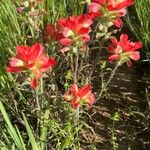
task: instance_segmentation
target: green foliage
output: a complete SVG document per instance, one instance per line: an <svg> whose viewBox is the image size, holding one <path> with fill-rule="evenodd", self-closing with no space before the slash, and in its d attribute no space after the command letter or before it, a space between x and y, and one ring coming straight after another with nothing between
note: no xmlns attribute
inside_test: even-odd
<svg viewBox="0 0 150 150"><path fill-rule="evenodd" d="M115 126L116 122L120 121L121 118L120 117L119 113L117 112L113 114L112 118L111 118L113 122L112 125L112 129L111 130L112 134L111 137L112 135L111 139L112 147L113 150L117 150L118 149L117 136L115 134Z"/></svg>
<svg viewBox="0 0 150 150"><path fill-rule="evenodd" d="M16 7L12 2L11 0L1 0L0 3L0 41L0 86L1 84L0 89L3 88L3 89L10 86L9 85L7 82L8 78L10 81L14 79L10 76L7 76L5 69L7 62L8 55L11 56L14 54L15 50L15 46L16 46L19 44L25 43L26 41L26 37L24 36L24 32L22 24L20 23L22 19L22 17L19 17L16 11Z"/></svg>
<svg viewBox="0 0 150 150"><path fill-rule="evenodd" d="M9 0L1 0L0 3L0 37L0 57L3 63L4 62L5 64L6 60L6 54L12 55L14 52L14 48L17 44L21 44L24 40L25 41L24 37L22 35L22 28L20 24L20 19L22 18L18 18L18 14L16 12L16 8L14 4Z"/></svg>
<svg viewBox="0 0 150 150"><path fill-rule="evenodd" d="M13 126L5 109L1 101L0 102L0 112L1 112L6 123L6 128L9 134L13 141L14 142L10 144L12 144L12 149L16 147L20 150L27 150L26 147L26 145L24 141L25 141L22 136L18 128ZM30 127L26 118L24 114L23 115L23 119L24 117L25 126L29 137L30 143L31 141L32 149L34 150L34 149L38 150L38 143L36 143L35 138ZM5 148L7 148L9 147L5 145ZM12 142L11 139L10 142Z"/></svg>
<svg viewBox="0 0 150 150"><path fill-rule="evenodd" d="M57 19L63 17L63 18L68 16L71 15L78 15L82 13L83 13L84 5L85 7L84 3L80 3L84 1L80 0L74 0L70 1L66 0L54 0L48 1L50 0L45 0L44 5L44 9L46 10L47 14L48 15L44 16L44 23L50 22L51 23L56 23Z"/></svg>
<svg viewBox="0 0 150 150"><path fill-rule="evenodd" d="M81 85L85 84L84 80L91 83L93 82L93 74L95 74L97 67L97 62L99 62L99 68L100 72L98 76L101 81L101 86L96 92L101 89L103 89L99 97L100 99L107 86L110 82L115 73L115 69L109 80L105 82L104 76L105 77L108 62L98 57L94 62L90 63L89 50L96 49L99 55L102 50L104 45L110 37L112 33L116 33L116 30L111 29L110 33L107 26L98 26L100 31L97 33L97 28L95 29L92 40L97 35L97 39L95 43L90 41L89 48L86 48L87 52L78 56L75 53L70 54L78 57L73 57L69 59L62 54L57 57L58 53L56 50L55 43L51 45L44 43L43 30L47 23L51 23L55 24L59 18L63 18L72 15L77 15L82 14L85 8L85 4L90 2L90 0L45 0L34 7L35 11L36 12L44 10L43 13L31 17L29 14L30 9L28 6L20 15L16 10L18 6L22 6L22 4L25 0L19 0L15 1L9 0L1 0L0 3L0 94L1 98L0 103L0 111L3 117L3 120L0 119L1 126L0 135L0 148L6 150L12 149L13 150L17 149L22 150L45 150L52 149L63 150L67 149L76 150L80 149L80 143L81 139L79 134L83 123L79 121L79 108L77 113L67 104L62 100L63 98L64 91L67 91L71 84L72 84L76 74L76 80L78 80ZM31 45L36 42L41 42L47 51L48 55L52 55L58 59L58 66L55 70L55 72L44 74L44 78L52 74L48 80L42 79L39 88L36 92L30 89L28 79L24 77L24 73L12 75L10 73L6 73L5 68L8 61L8 57L13 57L16 45ZM115 115L111 118L113 122L112 133L112 142L114 147L116 146L115 127L115 123L120 120L119 114L115 112ZM146 39L145 48L148 52L146 53L149 57L148 43L148 37L144 39L138 33L137 36L141 41ZM138 25L145 28L141 31L149 34L147 24L139 24ZM90 149L97 150L95 142ZM76 52L80 51L79 48L72 47ZM96 47L90 47L93 43L99 45ZM5 109L2 103L3 100L5 107ZM39 103L39 107L37 107Z"/></svg>
<svg viewBox="0 0 150 150"><path fill-rule="evenodd" d="M31 141L32 149L35 150L33 149L38 150L39 150L38 143L36 141L31 129L26 118L24 114L23 113L23 117L25 124L25 126L29 137L30 143Z"/></svg>
<svg viewBox="0 0 150 150"><path fill-rule="evenodd" d="M148 0L135 0L135 3L133 7L129 13L126 18L126 21L129 26L131 30L138 39L139 40L143 43L144 51L144 52L146 56L149 60L150 62L150 1Z"/></svg>
<svg viewBox="0 0 150 150"><path fill-rule="evenodd" d="M1 101L0 102L0 110L6 123L6 127L8 132L13 140L15 145L16 145L18 149L23 150L25 150L25 146L23 142L23 140L20 134L19 130L14 128L7 114Z"/></svg>
<svg viewBox="0 0 150 150"><path fill-rule="evenodd" d="M18 14L16 10L18 6L22 4L23 1L1 0L0 3L0 65L0 91L1 99L4 103L6 107L5 111L3 104L0 100L0 111L5 121L0 121L5 124L1 126L0 135L0 149L8 150L9 149L14 149L24 150L28 149L39 150L37 149L43 150L48 149L52 147L62 150L68 148L77 149L78 141L76 138L80 129L80 126L75 127L69 120L65 123L59 122L52 117L58 117L57 114L50 118L50 110L56 109L55 106L50 106L41 112L42 119L40 120L35 109L32 114L31 112L33 108L34 110L36 106L30 106L30 104L34 102L34 92L29 90L26 86L26 82L20 83L16 81L24 76L17 75L13 75L6 73L5 68L8 62L8 57L12 57L15 53L15 47L18 45L23 45L30 44L34 43L37 39L41 41L44 40L40 36L41 32L37 32L30 22L29 17L25 10L22 14ZM54 1L56 0L48 1L50 0L45 0L44 3L40 3L37 9L41 10L45 9L47 13L39 16L38 21L39 19L38 26L41 31L47 23L54 23L61 17L66 17L72 14L76 15L82 13L83 11L84 4L80 4L81 0L72 0L74 1L63 0L63 6L62 4L62 0ZM24 117L28 114L29 115L28 120L29 118L33 119L35 117L36 119L34 123L39 125L35 131L34 125L30 124L26 117ZM42 99L49 101L41 87L39 98L44 98ZM15 118L18 124L25 127L26 131L19 128L17 124L13 126ZM22 118L22 112L28 112L27 114L23 115L23 121ZM49 102L43 102L44 106L49 104ZM69 77L69 74L66 75Z"/></svg>

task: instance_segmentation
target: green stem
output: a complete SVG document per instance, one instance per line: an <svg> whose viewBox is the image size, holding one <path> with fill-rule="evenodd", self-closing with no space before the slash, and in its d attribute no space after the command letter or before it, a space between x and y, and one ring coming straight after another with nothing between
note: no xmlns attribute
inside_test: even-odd
<svg viewBox="0 0 150 150"><path fill-rule="evenodd" d="M42 109L44 104L43 103L43 91L44 93L43 84L43 78L41 78L40 81L40 101L41 99L40 103L41 105L40 104L41 108Z"/></svg>
<svg viewBox="0 0 150 150"><path fill-rule="evenodd" d="M74 70L74 64L73 59L73 55L71 53L70 58L70 64L72 72L73 74Z"/></svg>
<svg viewBox="0 0 150 150"><path fill-rule="evenodd" d="M43 82L42 78L41 78L39 87L37 88L35 92L36 92L35 95L37 107L37 130L40 134L40 129L39 131L41 124L42 112L41 111L42 105L42 101L43 87Z"/></svg>
<svg viewBox="0 0 150 150"><path fill-rule="evenodd" d="M116 150L116 143L115 140L116 142L115 131L115 121L113 120L112 133L112 142L113 150Z"/></svg>
<svg viewBox="0 0 150 150"><path fill-rule="evenodd" d="M120 63L117 63L113 71L105 85L103 86L99 95L99 97L101 97L103 93L106 89L109 84L114 76L116 72L116 71L120 65L118 64Z"/></svg>
<svg viewBox="0 0 150 150"><path fill-rule="evenodd" d="M79 58L79 54L77 52L76 56L75 65L74 69L75 67L74 74L74 83L77 83L78 79L78 66Z"/></svg>
<svg viewBox="0 0 150 150"><path fill-rule="evenodd" d="M40 111L40 107L39 94L39 89L37 88L35 92L36 103L37 105L38 111Z"/></svg>
<svg viewBox="0 0 150 150"><path fill-rule="evenodd" d="M98 29L101 22L99 21L96 25L94 29L93 33L91 37L91 39L88 44L88 46L93 43L93 40Z"/></svg>
<svg viewBox="0 0 150 150"><path fill-rule="evenodd" d="M35 97L38 110L39 111L41 111L41 109L43 105L42 103L43 103L42 99L43 101L43 90L44 92L43 87L43 78L40 79L40 84L38 88L36 89L35 93Z"/></svg>
<svg viewBox="0 0 150 150"><path fill-rule="evenodd" d="M41 111L40 113L40 108L39 95L39 89L37 88L35 92L35 95L37 107L37 132L39 133L40 119L41 117L40 115Z"/></svg>
<svg viewBox="0 0 150 150"><path fill-rule="evenodd" d="M76 110L75 121L76 124L79 120L80 114L79 106Z"/></svg>
<svg viewBox="0 0 150 150"><path fill-rule="evenodd" d="M42 122L41 129L42 129L41 132L41 138L40 136L41 142L41 150L45 150L46 146L47 138L48 129L48 125L49 119L48 121L50 112L49 110L46 110L44 116L44 121Z"/></svg>
<svg viewBox="0 0 150 150"><path fill-rule="evenodd" d="M75 85L78 81L78 76L79 62L79 53L77 52L75 53L70 55L70 64L73 75L73 77L74 79L73 78Z"/></svg>

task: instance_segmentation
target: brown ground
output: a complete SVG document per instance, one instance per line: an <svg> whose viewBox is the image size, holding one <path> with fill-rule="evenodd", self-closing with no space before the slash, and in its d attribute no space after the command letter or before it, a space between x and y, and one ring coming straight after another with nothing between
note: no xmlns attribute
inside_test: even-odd
<svg viewBox="0 0 150 150"><path fill-rule="evenodd" d="M117 149L122 150L150 150L150 130L149 126L150 124L150 120L149 122L150 117L148 114L147 106L148 106L144 96L145 90L146 88L150 90L150 85L147 85L140 80L143 78L145 72L150 67L145 64L139 66L128 68L125 64L117 70L116 75L113 79L111 83L107 92L107 97L97 100L96 105L89 110L90 117L85 113L87 123L84 128L82 135L84 140L82 140L82 144L83 150L112 150L111 137L112 125L112 121L111 116L116 112L118 112L120 116L120 121L116 122L115 129L115 135L117 139L116 142L118 145Z"/></svg>

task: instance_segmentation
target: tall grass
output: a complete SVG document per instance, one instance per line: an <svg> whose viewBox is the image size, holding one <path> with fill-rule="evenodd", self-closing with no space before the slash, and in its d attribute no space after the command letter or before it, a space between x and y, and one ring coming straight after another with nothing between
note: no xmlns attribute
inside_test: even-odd
<svg viewBox="0 0 150 150"><path fill-rule="evenodd" d="M7 60L8 56L12 56L14 54L15 50L15 46L19 44L25 43L26 40L23 35L23 31L20 23L22 19L21 17L19 18L17 13L16 12L16 8L14 4L9 0L1 0L0 3L0 67L0 88L8 87L5 85L7 84L6 82L8 78L8 77L6 74L5 67L7 63Z"/></svg>
<svg viewBox="0 0 150 150"><path fill-rule="evenodd" d="M28 44L28 41L31 40L29 43L33 45L34 40L33 30L28 21L28 18L25 13L17 14L16 7L20 5L20 1L5 0L1 0L0 3L0 98L1 96L0 105L0 111L3 117L0 121L1 126L0 135L0 148L9 149L15 149L24 150L29 149L38 150L51 149L49 148L62 150L68 148L77 149L76 143L78 143L78 139L75 138L78 133L79 126L77 130L70 122L73 120L66 120L69 122L63 122L63 120L59 121L55 118L59 116L55 104L45 108L50 110L52 114L44 112L43 119L38 130L36 130L35 124L39 117L36 113L34 101L35 99L34 92L27 87L25 81L23 84L24 77L19 74L13 75L6 73L5 69L8 62L8 58L12 57L15 53L15 47L21 44L23 45ZM74 15L81 14L84 8L84 4L81 4L82 0L74 0L70 1L66 0L43 0L45 1L39 4L39 9L45 9L47 15L41 16L40 28L44 28L44 25L48 23L55 23L59 17L67 17L70 15ZM49 98L46 96L55 92L45 90L40 96L49 103L51 101L56 98ZM28 120L21 112L25 112L28 116ZM30 33L33 39L27 38ZM18 125L24 128L23 129L17 128ZM16 82L19 78L21 82ZM64 107L59 104L60 108ZM32 118L34 120L32 123Z"/></svg>
<svg viewBox="0 0 150 150"><path fill-rule="evenodd" d="M135 35L143 44L144 50L143 50L145 54L149 61L150 61L150 1L148 0L135 0L135 4L129 13L126 18L127 23L129 26L131 30Z"/></svg>
<svg viewBox="0 0 150 150"><path fill-rule="evenodd" d="M83 8L84 10L85 5L82 0L70 0L72 1L64 0L54 0L48 1L50 0L45 0L44 4L45 5L40 7L42 7L46 10L47 14L44 18L44 22L46 23L47 22L54 23L56 22L58 18L64 17L68 17L70 15L78 15L82 13L83 13Z"/></svg>
<svg viewBox="0 0 150 150"><path fill-rule="evenodd" d="M22 34L23 32L20 23L21 20L18 18L18 14L17 14L15 5L9 0L1 0L0 3L0 36L0 51L1 55L0 56L3 61L5 59L2 59L6 57L5 53L12 54L13 54L14 46L15 46L20 43L25 41L25 40ZM5 64L5 61L4 62Z"/></svg>

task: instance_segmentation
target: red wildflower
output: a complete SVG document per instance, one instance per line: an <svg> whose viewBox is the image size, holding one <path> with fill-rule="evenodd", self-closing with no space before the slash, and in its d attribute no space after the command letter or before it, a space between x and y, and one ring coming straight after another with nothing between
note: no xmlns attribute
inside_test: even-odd
<svg viewBox="0 0 150 150"><path fill-rule="evenodd" d="M59 30L56 28L58 27L52 24L48 24L45 29L45 38L46 40L52 42L50 41L54 41L59 40L63 38L63 36L60 32L59 34Z"/></svg>
<svg viewBox="0 0 150 150"><path fill-rule="evenodd" d="M46 71L52 67L52 66L56 64L55 60L51 58L48 58L44 53L44 48L41 44L37 43L30 47L26 46L18 46L16 47L17 55L10 60L9 65L6 69L7 72L16 72L29 71L31 79L31 85L34 89L35 88L38 86L38 81L42 75L42 73Z"/></svg>
<svg viewBox="0 0 150 150"><path fill-rule="evenodd" d="M61 19L58 21L58 25L60 29L60 31L63 35L64 37L58 41L62 44L62 45L67 46L75 42L77 43L84 42L88 42L90 39L89 32L90 34L90 25L93 23L91 19L85 14L84 15L76 16L70 16L70 17L65 19Z"/></svg>
<svg viewBox="0 0 150 150"><path fill-rule="evenodd" d="M95 99L94 95L91 91L90 89L90 85L85 85L84 87L80 88L78 88L77 84L73 84L70 89L71 94L68 93L70 92L66 92L64 96L64 98L65 100L70 102L72 106L72 107L77 108L81 107L80 106L80 105L85 104L87 104L91 106L95 101Z"/></svg>
<svg viewBox="0 0 150 150"><path fill-rule="evenodd" d="M130 42L130 40L128 40L128 36L127 34L123 34L120 36L120 40L118 43L117 40L114 38L111 39L112 45L108 47L108 51L114 54L112 55L108 58L110 62L111 61L116 60L121 60L124 64L124 62L128 62L131 59L136 61L140 59L140 52L136 51L138 49L142 47L142 44L139 42Z"/></svg>
<svg viewBox="0 0 150 150"><path fill-rule="evenodd" d="M91 17L95 16L92 14L94 13L96 17L97 16L98 16L106 17L110 23L111 21L115 26L120 27L122 23L121 19L118 18L121 17L122 17L126 15L126 8L131 5L133 4L133 0L93 0L91 4L89 6L89 13L91 13L92 15Z"/></svg>

